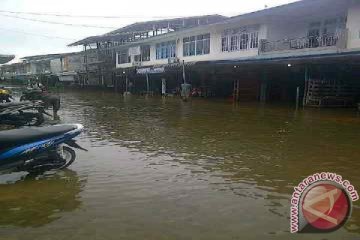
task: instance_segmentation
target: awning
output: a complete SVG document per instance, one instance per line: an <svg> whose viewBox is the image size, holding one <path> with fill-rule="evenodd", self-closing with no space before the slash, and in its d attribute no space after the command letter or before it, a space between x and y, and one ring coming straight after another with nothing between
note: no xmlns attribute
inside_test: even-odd
<svg viewBox="0 0 360 240"><path fill-rule="evenodd" d="M253 57L228 60L221 60L204 62L198 63L202 65L205 64L215 64L219 65L224 64L224 65L231 64L235 65L238 64L252 64L275 63L273 64L280 63L278 64L287 63L332 63L344 62L346 61L350 63L357 63L360 58L360 51L348 50L344 50L341 52L336 51L323 53L315 52L311 53L294 55L289 53L289 55L277 54L276 53L267 55L261 55ZM357 62L354 61L357 60Z"/></svg>

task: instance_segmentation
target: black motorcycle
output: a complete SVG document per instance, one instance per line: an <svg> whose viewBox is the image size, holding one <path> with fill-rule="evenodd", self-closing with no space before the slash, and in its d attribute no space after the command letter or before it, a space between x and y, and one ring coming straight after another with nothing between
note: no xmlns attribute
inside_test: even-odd
<svg viewBox="0 0 360 240"><path fill-rule="evenodd" d="M44 92L42 90L38 89L28 89L24 91L23 92L20 98L20 101L29 101L42 100L43 96L44 96Z"/></svg>
<svg viewBox="0 0 360 240"><path fill-rule="evenodd" d="M26 101L24 102L20 102L0 103L0 124L11 125L16 127L25 126L37 126L41 125L44 121L44 114L52 116L44 111L45 107L43 102L39 101L34 102Z"/></svg>

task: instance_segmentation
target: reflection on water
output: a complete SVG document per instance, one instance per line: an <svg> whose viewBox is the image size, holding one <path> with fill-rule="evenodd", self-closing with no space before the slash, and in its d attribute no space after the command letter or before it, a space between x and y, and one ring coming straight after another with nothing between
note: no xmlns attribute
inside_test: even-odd
<svg viewBox="0 0 360 240"><path fill-rule="evenodd" d="M89 92L63 94L63 107L61 114L63 122L78 122L85 125L86 131L78 142L90 152L78 152L79 158L71 168L80 176L87 179L85 187L70 187L76 201L80 201L82 211L75 211L75 203L68 205L60 201L56 209L63 217L56 219L57 214L45 214L53 220L41 223L41 237L56 236L69 236L79 239L259 239L314 239L314 235L289 235L289 200L293 187L306 176L319 171L337 172L350 180L354 186L360 189L359 163L360 149L360 117L351 109L308 109L297 111L287 105L233 104L227 102L196 99L187 103L174 98L154 98L124 97L111 93ZM351 220L344 228L330 235L316 235L315 239L352 239L360 236L360 205L356 202ZM20 228L10 228L11 236L20 237L40 233ZM19 191L32 191L38 185L27 185L20 181ZM23 202L30 208L37 208L35 202ZM47 197L39 194L38 204L43 200L48 204ZM52 186L45 179L42 186L46 189ZM3 206L9 205L11 201L4 199ZM11 212L3 212L2 216L11 216ZM21 213L25 220L28 213ZM9 225L1 220L0 225ZM20 227L27 225L13 224ZM11 206L6 209L17 208Z"/></svg>
<svg viewBox="0 0 360 240"><path fill-rule="evenodd" d="M0 200L0 225L9 225L23 227L39 227L61 218L57 213L72 211L80 207L81 202L78 198L81 188L81 184L75 172L68 170L62 172L38 176L34 175L22 175L20 179L18 178L19 174L13 174L2 177L2 181L6 179L6 183L1 183L0 188L1 197Z"/></svg>

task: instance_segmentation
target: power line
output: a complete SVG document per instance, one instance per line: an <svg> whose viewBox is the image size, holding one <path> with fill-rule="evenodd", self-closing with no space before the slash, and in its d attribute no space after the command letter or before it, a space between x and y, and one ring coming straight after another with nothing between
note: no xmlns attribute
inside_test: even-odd
<svg viewBox="0 0 360 240"><path fill-rule="evenodd" d="M139 18L151 18L155 19L174 18L182 18L185 16L143 16L137 15L117 16L107 16L87 15L76 15L66 14L52 13L32 12L28 12L10 11L0 10L1 13L21 14L31 15L42 16L51 16L60 17L79 18L96 18L115 19L120 19Z"/></svg>
<svg viewBox="0 0 360 240"><path fill-rule="evenodd" d="M0 14L0 16L2 16L12 18L20 19L29 21L45 23L49 24L66 25L64 26L79 27L94 28L111 29L116 29L116 27L110 27L93 25L81 24L76 24L59 22L49 21L37 19L31 18L26 18L18 16L9 15L5 14Z"/></svg>
<svg viewBox="0 0 360 240"><path fill-rule="evenodd" d="M27 32L19 30L13 29L9 29L0 27L0 31L1 30L17 33L28 35L30 35L42 37L54 39L69 40L73 41L77 39L66 38L57 36L53 36L40 34Z"/></svg>

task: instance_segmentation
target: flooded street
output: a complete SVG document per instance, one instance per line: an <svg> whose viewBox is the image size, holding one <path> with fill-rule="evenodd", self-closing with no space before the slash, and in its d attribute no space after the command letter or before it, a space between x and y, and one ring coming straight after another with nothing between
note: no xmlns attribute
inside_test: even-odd
<svg viewBox="0 0 360 240"><path fill-rule="evenodd" d="M82 239L147 239L151 240L172 239L360 239L360 202L355 202L351 218L342 229L333 233L321 235L297 234L291 235L289 231L290 199L294 187L304 178L313 173L325 171L335 172L347 178L359 191L360 187L360 115L353 109L308 109L295 111L293 106L250 103L232 104L224 100L212 100L194 99L189 102L183 102L177 98L149 98L132 96L125 98L118 93L85 92L70 92L62 94L61 123L82 123L85 127L85 133L80 136L78 143L89 152L77 150L78 159L67 171L50 172L40 176L31 176L20 173L0 176L0 239L35 239L39 240Z"/></svg>

